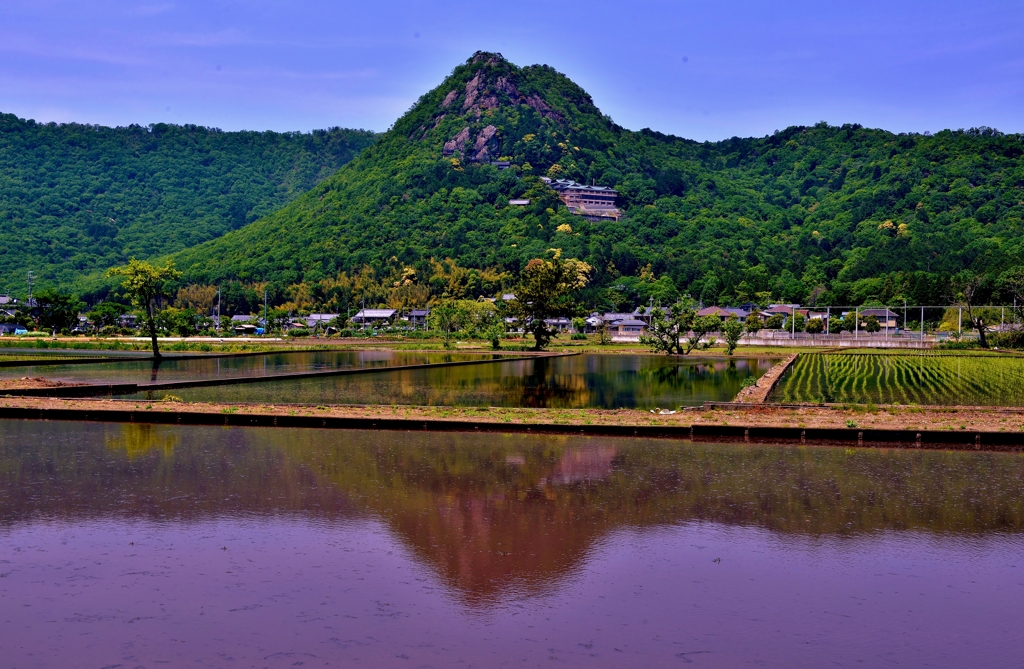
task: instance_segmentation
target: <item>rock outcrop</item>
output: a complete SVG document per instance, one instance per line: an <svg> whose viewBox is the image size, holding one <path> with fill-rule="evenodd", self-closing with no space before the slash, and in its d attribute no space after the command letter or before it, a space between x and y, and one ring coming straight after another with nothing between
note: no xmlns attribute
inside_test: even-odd
<svg viewBox="0 0 1024 669"><path fill-rule="evenodd" d="M488 149L488 145L490 141L497 133L497 128L493 125L488 125L481 131L477 137L473 147L473 159L482 162L490 159L490 153Z"/></svg>
<svg viewBox="0 0 1024 669"><path fill-rule="evenodd" d="M443 156L451 156L457 151L462 152L466 143L469 139L470 131L469 127L465 127L451 139L444 144L443 151Z"/></svg>

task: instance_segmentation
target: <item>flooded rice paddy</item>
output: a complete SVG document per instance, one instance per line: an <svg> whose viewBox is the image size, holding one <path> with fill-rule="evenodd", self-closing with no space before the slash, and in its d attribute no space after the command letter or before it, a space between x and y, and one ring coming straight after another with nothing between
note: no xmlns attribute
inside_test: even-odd
<svg viewBox="0 0 1024 669"><path fill-rule="evenodd" d="M708 666L1015 666L1024 652L1019 620L1024 612L1024 458L1019 454L709 445L660 440L129 425L4 421L0 429L0 665L16 667L116 666L293 667Z"/></svg>
<svg viewBox="0 0 1024 669"><path fill-rule="evenodd" d="M778 361L774 358L669 358L665 356L584 354L575 356L501 362L470 366L398 371L349 376L288 380L239 386L175 389L170 392L186 401L333 404L432 405L563 408L632 408L673 407L732 400L742 387L744 379L760 377ZM133 396L142 399L159 399L167 393L154 392Z"/></svg>
<svg viewBox="0 0 1024 669"><path fill-rule="evenodd" d="M139 383L248 377L349 369L383 368L407 365L430 364L459 361L499 359L503 356L484 353L467 354L443 352L386 351L295 351L204 358L190 357L181 359L166 357L156 364L150 359L70 364L36 364L16 367L0 368L0 378L42 377L58 381L92 383Z"/></svg>

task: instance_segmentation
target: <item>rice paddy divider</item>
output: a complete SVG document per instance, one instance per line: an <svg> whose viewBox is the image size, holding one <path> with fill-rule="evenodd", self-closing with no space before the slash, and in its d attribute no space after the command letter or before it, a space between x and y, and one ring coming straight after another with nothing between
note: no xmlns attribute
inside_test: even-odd
<svg viewBox="0 0 1024 669"><path fill-rule="evenodd" d="M701 425L681 426L604 424L512 423L424 418L343 417L281 414L216 413L197 411L156 411L131 408L115 409L0 407L0 419L47 420L176 425L271 428L303 428L349 430L464 432L508 434L541 434L679 439L698 442L875 447L1018 452L1024 451L1024 433L1000 432L955 432L927 430L822 428L726 425Z"/></svg>

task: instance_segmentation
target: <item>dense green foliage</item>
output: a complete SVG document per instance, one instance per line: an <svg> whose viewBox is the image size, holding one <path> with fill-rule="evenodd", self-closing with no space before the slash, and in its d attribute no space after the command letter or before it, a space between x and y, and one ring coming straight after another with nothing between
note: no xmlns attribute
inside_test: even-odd
<svg viewBox="0 0 1024 669"><path fill-rule="evenodd" d="M212 239L266 215L316 185L376 139L374 133L336 128L312 133L226 132L211 128L162 124L113 128L78 124L41 124L0 113L0 291L24 291L25 271L32 270L42 279L68 284L76 277L126 261L131 256L146 258L166 254Z"/></svg>
<svg viewBox="0 0 1024 669"><path fill-rule="evenodd" d="M771 401L784 403L817 402L939 405L979 405L1020 406L1024 399L1024 360L1016 356L973 354L893 354L870 354L820 353L802 354L788 371L771 395Z"/></svg>
<svg viewBox="0 0 1024 669"><path fill-rule="evenodd" d="M854 125L793 127L766 137L699 143L646 130L629 132L602 115L582 89L548 66L517 67L493 54L478 54L425 96L375 145L294 203L240 230L181 254L178 261L192 281L219 282L226 279L267 280L283 285L316 281L368 265L379 271L390 263L422 268L430 257L456 259L460 265L517 273L552 246L596 268L585 300L593 306L624 309L654 299L666 304L685 291L706 303L768 298L822 304L857 304L906 298L914 304L949 301L949 276L964 268L994 274L1024 262L1024 158L1022 137L985 129L922 135L895 134ZM539 180L540 174L616 187L626 215L622 221L588 222L570 214ZM501 172L488 163L497 158L510 159L514 167ZM531 199L527 207L508 206L509 197Z"/></svg>

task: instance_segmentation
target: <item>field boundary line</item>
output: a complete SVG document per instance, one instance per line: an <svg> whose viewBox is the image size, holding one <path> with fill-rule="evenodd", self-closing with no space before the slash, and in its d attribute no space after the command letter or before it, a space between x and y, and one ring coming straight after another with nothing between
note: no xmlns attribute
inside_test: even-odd
<svg viewBox="0 0 1024 669"><path fill-rule="evenodd" d="M151 410L12 407L0 407L0 419L36 420L257 428L298 428L411 432L525 434L638 438L664 438L695 442L773 445L800 445L1024 452L1024 433L999 432L840 428L815 428L727 425L660 426L656 425L590 425L543 423L512 423L420 418L339 417L307 415L218 413L189 411L157 411Z"/></svg>
<svg viewBox="0 0 1024 669"><path fill-rule="evenodd" d="M775 365L757 380L754 385L741 389L732 402L736 403L763 405L771 394L785 373L802 353L794 353Z"/></svg>

